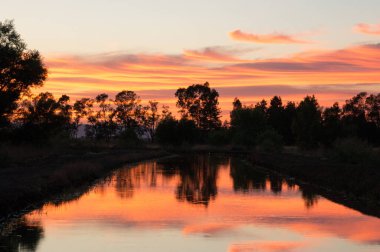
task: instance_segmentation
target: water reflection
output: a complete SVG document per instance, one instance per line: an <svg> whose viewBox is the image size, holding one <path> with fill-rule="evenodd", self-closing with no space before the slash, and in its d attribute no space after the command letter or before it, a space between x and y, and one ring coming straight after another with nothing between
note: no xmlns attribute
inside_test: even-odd
<svg viewBox="0 0 380 252"><path fill-rule="evenodd" d="M38 246L39 241L43 238L43 229L39 221L31 221L25 217L23 217L20 219L14 220L7 224L1 228L0 243L0 251L14 252L23 251L36 251Z"/></svg>
<svg viewBox="0 0 380 252"><path fill-rule="evenodd" d="M133 169L120 169L115 174L115 185L117 194L124 199L131 198L135 189L139 188L142 183L154 188L157 184L157 177L162 176L164 180L168 181L178 176L179 180L175 192L176 199L194 204L201 204L208 207L210 201L215 200L218 192L217 183L218 175L221 168L229 167L231 177L233 181L233 188L235 192L248 193L254 191L264 191L268 189L274 194L281 194L284 185L289 190L295 190L296 185L293 180L286 180L282 177L268 172L264 170L254 169L239 159L220 156L220 157L205 155L197 155L193 156L185 156L168 159L164 159L151 164L143 164ZM317 203L319 197L309 188L296 188L302 192L302 197L308 209Z"/></svg>
<svg viewBox="0 0 380 252"><path fill-rule="evenodd" d="M380 223L379 219L363 215L355 211L334 203L317 194L310 188L297 186L294 180L285 179L259 168L254 168L237 158L220 156L196 155L145 162L119 169L80 197L75 195L74 200L63 204L48 204L41 209L25 216L16 222L1 236L0 241L9 252L22 250L31 251L97 251L125 251L192 251L379 251Z"/></svg>
<svg viewBox="0 0 380 252"><path fill-rule="evenodd" d="M215 200L217 193L217 176L219 167L223 164L215 161L218 160L205 155L203 156L199 155L194 158L188 159L183 162L179 170L180 180L179 184L176 190L176 198L181 201L185 200L192 203L197 204L202 204L206 206L208 205L210 200Z"/></svg>
<svg viewBox="0 0 380 252"><path fill-rule="evenodd" d="M267 178L266 174L257 170L253 169L247 165L242 164L240 160L236 159L232 159L230 166L230 175L233 179L233 189L238 192L248 192L256 190L260 191L264 191L266 188L266 184Z"/></svg>

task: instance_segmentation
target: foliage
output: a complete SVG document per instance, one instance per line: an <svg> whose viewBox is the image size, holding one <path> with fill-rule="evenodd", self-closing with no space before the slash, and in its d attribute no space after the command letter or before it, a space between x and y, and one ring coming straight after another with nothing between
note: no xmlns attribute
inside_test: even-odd
<svg viewBox="0 0 380 252"><path fill-rule="evenodd" d="M49 140L52 135L65 132L70 136L71 106L69 103L69 97L63 94L57 101L51 93L45 92L38 95L30 100L24 100L18 111L19 116L18 120L21 126L16 131L19 136L15 135L18 139L18 141L24 141L45 142Z"/></svg>
<svg viewBox="0 0 380 252"><path fill-rule="evenodd" d="M201 136L201 132L196 126L194 121L183 118L178 121L172 117L168 117L160 122L157 127L156 134L157 139L160 144L167 145L172 145L193 144L199 142Z"/></svg>
<svg viewBox="0 0 380 252"><path fill-rule="evenodd" d="M219 102L218 101L219 93L214 89L210 89L208 81L204 84L195 84L190 86L186 88L179 88L176 92L174 96L178 98L177 105L180 109L179 113L180 112L183 118L186 118L195 122L196 126L203 130L211 130L219 128L221 126L220 115L220 110L218 106Z"/></svg>
<svg viewBox="0 0 380 252"><path fill-rule="evenodd" d="M341 115L342 111L339 106L338 103L334 103L332 107L327 108L323 111L322 122L323 129L322 130L322 142L327 146L331 146L334 141L341 135L342 124L341 123Z"/></svg>
<svg viewBox="0 0 380 252"><path fill-rule="evenodd" d="M0 106L0 128L9 125L9 120L12 119L13 113L17 108L17 102L23 94L28 93L32 87L42 86L47 76L47 70L44 65L41 57L38 51L34 50L28 50L26 45L17 32L12 21L0 22Z"/></svg>
<svg viewBox="0 0 380 252"><path fill-rule="evenodd" d="M358 138L354 137L355 138L347 138L339 139L334 143L333 150L333 155L341 161L354 164L366 162L371 161L373 157L374 153L371 146L366 142Z"/></svg>
<svg viewBox="0 0 380 252"><path fill-rule="evenodd" d="M266 129L267 125L267 121L266 116L262 108L263 107L254 107L256 108L248 107L241 107L243 108L234 109L231 113L231 130L233 131L232 135L232 141L236 144L241 144L251 146L255 145L257 141L257 136Z"/></svg>
<svg viewBox="0 0 380 252"><path fill-rule="evenodd" d="M156 136L157 140L160 144L167 145L176 145L180 144L179 138L177 130L178 130L178 121L174 118L170 116L171 117L167 117L161 121L159 123L156 130Z"/></svg>
<svg viewBox="0 0 380 252"><path fill-rule="evenodd" d="M208 135L208 143L214 145L220 146L221 145L229 144L231 141L231 132L226 128L222 128L214 131L211 131Z"/></svg>
<svg viewBox="0 0 380 252"><path fill-rule="evenodd" d="M296 109L296 114L293 123L293 131L296 137L296 140L299 145L300 146L308 149L317 147L318 143L320 139L321 125L322 118L321 117L321 109L315 97L313 96L307 96L300 103Z"/></svg>
<svg viewBox="0 0 380 252"><path fill-rule="evenodd" d="M257 144L258 142L258 148L261 150L269 152L280 152L283 148L283 137L276 131L272 129L268 129L260 134L258 137Z"/></svg>

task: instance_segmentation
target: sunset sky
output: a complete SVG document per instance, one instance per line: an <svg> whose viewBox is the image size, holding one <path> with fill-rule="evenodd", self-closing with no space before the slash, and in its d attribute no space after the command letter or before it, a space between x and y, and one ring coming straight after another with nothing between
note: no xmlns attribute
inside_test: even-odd
<svg viewBox="0 0 380 252"><path fill-rule="evenodd" d="M49 69L49 77L44 87L36 92L49 90L57 95L67 94L74 100L80 97L92 97L101 92L106 92L112 96L120 90L134 90L145 100L154 99L175 109L174 93L177 88L207 81L220 92L220 102L224 113L231 109L231 102L236 95L246 104L254 103L263 98L279 95L285 100L298 100L307 94L315 94L323 106L329 106L335 101L344 101L359 91L380 92L380 0L348 0L342 1L316 0L235 0L183 1L99 0L63 1L39 0L33 1L1 0L0 19L14 19L17 30L30 47L41 52Z"/></svg>

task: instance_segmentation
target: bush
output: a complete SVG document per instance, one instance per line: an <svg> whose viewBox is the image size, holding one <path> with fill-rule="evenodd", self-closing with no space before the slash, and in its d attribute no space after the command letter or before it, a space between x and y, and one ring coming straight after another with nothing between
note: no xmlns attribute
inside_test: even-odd
<svg viewBox="0 0 380 252"><path fill-rule="evenodd" d="M282 151L283 147L283 138L277 131L273 130L267 130L260 134L259 134L257 142L258 142L258 149L261 150L268 152L278 152Z"/></svg>
<svg viewBox="0 0 380 252"><path fill-rule="evenodd" d="M118 142L121 147L132 147L136 146L141 145L142 142L141 141L136 133L133 129L128 129L122 132L121 132L117 138Z"/></svg>
<svg viewBox="0 0 380 252"><path fill-rule="evenodd" d="M225 145L230 143L230 131L226 129L219 129L221 130L216 130L209 132L208 137L208 143L214 145Z"/></svg>
<svg viewBox="0 0 380 252"><path fill-rule="evenodd" d="M358 138L346 138L342 139L338 139L334 144L333 151L333 156L341 161L354 164L363 163L370 161L373 161L374 153L372 147L366 142Z"/></svg>

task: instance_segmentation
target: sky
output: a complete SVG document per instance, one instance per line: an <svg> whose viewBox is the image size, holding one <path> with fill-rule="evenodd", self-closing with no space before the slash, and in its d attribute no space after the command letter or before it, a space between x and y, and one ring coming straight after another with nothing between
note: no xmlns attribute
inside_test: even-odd
<svg viewBox="0 0 380 252"><path fill-rule="evenodd" d="M49 76L44 86L34 92L49 91L56 95L67 94L74 100L83 97L92 97L102 92L108 93L111 97L121 90L134 90L141 96L143 101L156 100L163 104L168 104L175 111L175 100L174 93L177 88L208 81L220 94L220 102L224 115L231 109L234 97L238 97L248 105L279 94L285 101L302 99L306 95L315 94L322 106L330 106L335 101L343 102L359 91L378 93L380 89L380 0L264 0L210 0L206 1L158 0L88 0L74 1L34 0L1 0L0 20L13 19L17 30L30 48L40 51L49 70Z"/></svg>

